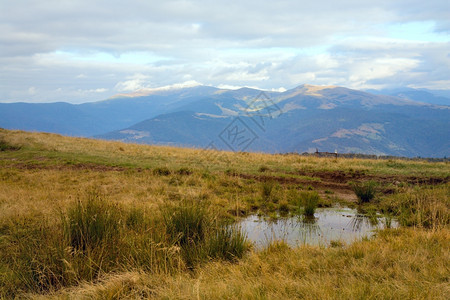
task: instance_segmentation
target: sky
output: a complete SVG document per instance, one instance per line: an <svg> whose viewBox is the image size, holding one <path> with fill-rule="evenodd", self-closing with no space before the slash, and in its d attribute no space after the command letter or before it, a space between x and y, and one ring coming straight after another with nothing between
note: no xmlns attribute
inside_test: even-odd
<svg viewBox="0 0 450 300"><path fill-rule="evenodd" d="M269 90L285 90L303 84L336 85L357 89L379 89L404 87L436 89L450 89L450 2L446 0L379 0L375 1L355 0L299 0L257 1L251 0L229 1L195 0L177 1L129 0L125 1L111 0L0 0L0 102L62 102L79 103L103 100L117 94L168 86L182 87L201 84L225 88L252 87Z"/></svg>

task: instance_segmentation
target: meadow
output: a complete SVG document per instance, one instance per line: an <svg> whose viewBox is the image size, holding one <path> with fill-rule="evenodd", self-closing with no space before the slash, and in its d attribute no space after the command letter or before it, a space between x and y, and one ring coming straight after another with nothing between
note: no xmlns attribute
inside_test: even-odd
<svg viewBox="0 0 450 300"><path fill-rule="evenodd" d="M308 156L219 151L133 144L0 129L0 298L111 299L290 299L294 298L317 299L446 299L450 298L450 183L450 165L448 161L430 162L423 160L334 158ZM336 204L355 208L367 214L380 214L397 220L401 227L382 230L373 237L347 244L336 241L329 246L307 246L291 247L282 241L275 241L263 250L255 249L235 223L249 214L260 214L274 219L295 214L313 215L316 207L330 207Z"/></svg>

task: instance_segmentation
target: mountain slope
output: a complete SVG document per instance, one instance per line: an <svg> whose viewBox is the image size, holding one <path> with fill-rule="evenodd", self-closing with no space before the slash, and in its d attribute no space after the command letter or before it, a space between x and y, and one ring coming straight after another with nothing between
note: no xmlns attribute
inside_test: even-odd
<svg viewBox="0 0 450 300"><path fill-rule="evenodd" d="M236 90L227 90L203 86L165 90L161 89L141 91L98 102L73 105L65 103L33 104L24 103L0 104L0 128L53 132L67 135L86 136L140 143L163 144L197 147L208 147L236 151L295 152L313 151L344 152L406 156L442 157L450 155L450 106L418 102L405 97L381 95L334 86L302 85L284 92L264 92L256 89L244 88Z"/></svg>
<svg viewBox="0 0 450 300"><path fill-rule="evenodd" d="M448 94L443 92L439 90L435 91L431 90L421 89L420 90L411 88L398 88L400 89L382 90L371 90L369 91L378 94L389 95L405 99L413 100L414 101L433 104L440 105L450 105L450 98Z"/></svg>
<svg viewBox="0 0 450 300"><path fill-rule="evenodd" d="M294 152L314 151L317 147L320 151L330 151L362 153L385 155L441 157L449 155L450 143L450 110L448 106L438 106L418 103L410 100L395 97L378 95L337 87L320 87L306 85L281 93L259 94L252 90L241 90L216 94L183 107L184 111L174 114L164 114L121 130L98 136L100 138L152 144L174 144L188 146L205 147L212 144L215 148L236 151Z"/></svg>
<svg viewBox="0 0 450 300"><path fill-rule="evenodd" d="M75 105L66 103L41 103L37 104L27 103L0 103L0 127L7 129L15 129L50 132L78 136L90 136L104 133L126 127L155 116L172 111L191 102L196 101L203 96L207 96L215 92L217 88L200 86L187 89L181 89L169 91L164 90L144 93L135 98L128 95L122 95L103 101Z"/></svg>

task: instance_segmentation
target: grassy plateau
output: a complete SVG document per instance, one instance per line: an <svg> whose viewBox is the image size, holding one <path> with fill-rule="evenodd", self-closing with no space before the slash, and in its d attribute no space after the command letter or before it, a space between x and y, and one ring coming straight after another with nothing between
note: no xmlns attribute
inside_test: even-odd
<svg viewBox="0 0 450 300"><path fill-rule="evenodd" d="M0 298L51 299L390 299L450 299L450 162L428 162L423 160L330 158L309 156L216 151L159 146L150 146L0 129ZM336 204L351 207L368 214L380 214L399 223L399 227L381 230L372 237L349 244L334 240L329 247L304 245L294 248L282 241L275 241L263 249L256 249L237 225L240 219L251 214L260 214L272 219L295 215L313 216L316 207L329 207Z"/></svg>

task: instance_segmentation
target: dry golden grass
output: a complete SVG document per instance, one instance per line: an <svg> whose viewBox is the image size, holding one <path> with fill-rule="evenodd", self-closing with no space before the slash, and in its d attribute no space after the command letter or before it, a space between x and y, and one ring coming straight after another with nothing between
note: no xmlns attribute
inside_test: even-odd
<svg viewBox="0 0 450 300"><path fill-rule="evenodd" d="M109 276L96 284L84 284L78 287L65 290L52 296L56 299L78 299L82 298L109 299L127 298L196 299L392 299L447 299L450 294L449 281L450 255L449 230L444 230L431 232L411 229L384 231L378 238L372 241L358 242L344 248L330 248L304 247L292 249L281 243L271 246L266 250L258 253L252 253L237 264L213 262L203 267L193 274L181 274L177 276L155 275L136 272L129 272Z"/></svg>
<svg viewBox="0 0 450 300"><path fill-rule="evenodd" d="M19 148L0 152L0 297L117 299L121 298L204 299L286 299L295 298L318 299L379 299L383 298L449 299L450 256L449 258L450 235L449 230L450 188L448 183L450 168L449 162L320 158L295 155L270 155L259 153L238 153L127 144L61 136L50 134L0 130L0 141ZM258 209L269 213L284 210L293 211L302 192L312 189L321 194L320 205L328 205L334 201L355 205L356 197L340 198L351 193L350 181L362 181L375 180L381 188L374 201L363 207L396 215L408 228L381 232L376 239L333 248L303 247L293 250L280 242L261 252L251 252L236 263L213 260L199 265L193 271L187 268L177 253L170 257L173 268L169 270L150 271L133 257L125 255L119 250L124 260L112 265L111 272L100 272L94 281L64 274L66 283L38 291L22 283L14 268L22 270L20 255L29 255L19 246L38 236L49 237L48 241L36 242L40 249L52 249L61 233L61 218L76 202L94 190L111 204L118 205L123 218L135 211L137 218L151 219L143 230L124 228L119 241L128 245L136 244L143 252L147 237L165 229L160 223L162 206L194 199L207 205L209 213L219 220L232 220ZM269 196L264 197L264 186L268 181L274 184ZM178 246L157 240L170 252ZM79 260L70 261L71 253L66 258L75 265ZM155 248L151 255L162 250Z"/></svg>
<svg viewBox="0 0 450 300"><path fill-rule="evenodd" d="M244 172L259 173L260 166L265 166L274 172L317 171L325 170L332 171L336 170L353 172L358 171L364 171L373 174L426 176L449 176L449 162L439 162L431 163L421 160L408 161L400 160L342 159L334 159L319 157L305 157L292 154L284 155L271 155L260 153L249 153L218 151L206 151L199 149L180 148L160 146L149 146L107 141L102 141L90 139L66 137L47 133L33 133L18 131L8 131L0 129L0 136L6 141L14 145L19 145L37 152L32 153L35 159L57 158L64 161L75 162L82 162L105 163L109 165L144 167L166 166L167 167L182 166L211 171L217 171L234 170Z"/></svg>

